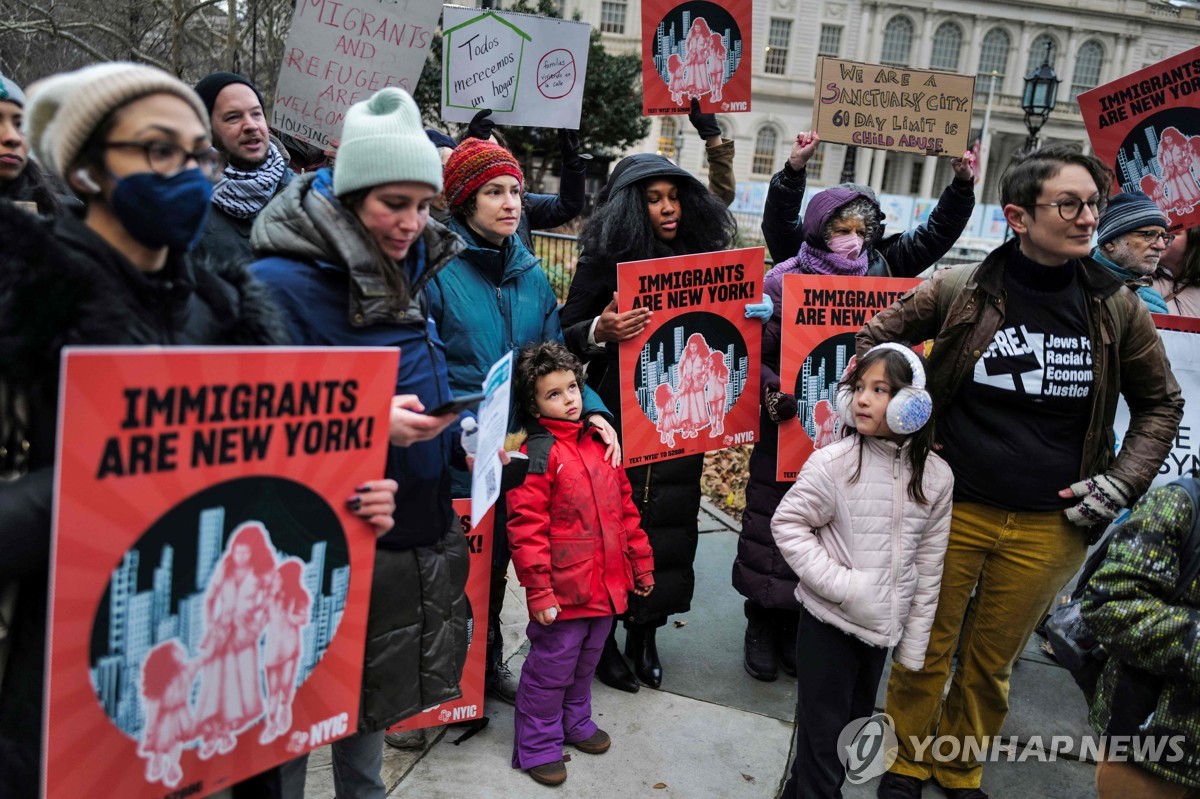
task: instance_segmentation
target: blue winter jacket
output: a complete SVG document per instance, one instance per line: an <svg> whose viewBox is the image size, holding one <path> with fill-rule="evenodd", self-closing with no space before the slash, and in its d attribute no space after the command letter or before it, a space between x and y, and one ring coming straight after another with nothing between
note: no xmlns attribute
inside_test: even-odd
<svg viewBox="0 0 1200 799"><path fill-rule="evenodd" d="M411 248L403 266L411 296L398 297L386 291L372 251L346 216L332 192L331 173L325 169L298 177L262 211L254 227L251 242L260 259L251 266L251 273L266 285L283 315L295 344L311 346L381 346L401 348L396 394L416 394L428 409L452 397L448 375L446 349L429 314L424 296L434 277L462 248L462 242L432 219L423 236ZM386 476L397 481L395 527L378 542L384 549L405 549L437 543L450 527L452 510L449 472L456 425L433 440L389 449Z"/></svg>
<svg viewBox="0 0 1200 799"><path fill-rule="evenodd" d="M456 396L480 391L488 369L505 354L535 342L563 340L556 297L536 258L515 235L508 238L500 249L481 243L461 220L453 217L447 226L465 242L466 248L430 280L427 289L432 318L442 339L446 343L451 386ZM594 391L584 389L584 415L609 412ZM454 474L454 496L469 496L469 476L457 470Z"/></svg>

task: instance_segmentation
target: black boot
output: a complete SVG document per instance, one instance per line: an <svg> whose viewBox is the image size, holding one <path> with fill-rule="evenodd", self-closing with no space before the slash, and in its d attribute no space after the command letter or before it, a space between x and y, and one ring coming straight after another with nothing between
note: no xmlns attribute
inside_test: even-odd
<svg viewBox="0 0 1200 799"><path fill-rule="evenodd" d="M653 688L659 688L662 680L662 668L658 657L655 638L657 626L631 625L626 627L626 655L632 661L634 672L641 682Z"/></svg>
<svg viewBox="0 0 1200 799"><path fill-rule="evenodd" d="M779 662L776 640L776 632L771 611L750 600L746 600L744 607L747 623L744 641L744 670L755 679L769 682L777 679Z"/></svg>
<svg viewBox="0 0 1200 799"><path fill-rule="evenodd" d="M596 676L602 683L616 689L636 694L640 687L637 679L621 655L615 640L615 624L613 629L610 633L605 643L600 660L597 667Z"/></svg>
<svg viewBox="0 0 1200 799"><path fill-rule="evenodd" d="M779 661L780 668L788 675L792 677L796 677L796 657L797 653L796 640L799 612L791 609L774 609L774 615Z"/></svg>

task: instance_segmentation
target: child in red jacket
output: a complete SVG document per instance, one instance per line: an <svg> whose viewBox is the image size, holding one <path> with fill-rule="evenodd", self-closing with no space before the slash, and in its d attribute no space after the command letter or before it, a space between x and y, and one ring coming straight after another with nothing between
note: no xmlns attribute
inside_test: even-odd
<svg viewBox="0 0 1200 799"><path fill-rule="evenodd" d="M605 462L605 446L588 432L580 420L584 379L581 363L558 342L526 346L516 361L515 400L526 419L529 436L521 449L529 458L529 471L524 483L508 492L508 533L512 558L520 582L526 589L531 622L527 630L531 648L523 668L516 701L513 767L524 769L539 783L557 786L567 779L561 748L565 742L588 754L601 754L609 749L611 738L591 720L591 682L614 616L626 611L628 590L645 597L653 590L653 558L624 470Z"/></svg>

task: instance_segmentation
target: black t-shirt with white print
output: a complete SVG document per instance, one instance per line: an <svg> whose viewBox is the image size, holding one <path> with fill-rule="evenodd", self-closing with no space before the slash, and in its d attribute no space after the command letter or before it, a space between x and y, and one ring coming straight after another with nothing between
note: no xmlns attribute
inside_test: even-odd
<svg viewBox="0 0 1200 799"><path fill-rule="evenodd" d="M1006 267L1004 287L1007 294L1004 322L939 421L936 438L944 446L940 453L951 465L955 475L954 500L980 503L1012 511L1054 511L1073 503L1057 496L1057 492L1078 480L1092 401L1093 363L1084 293L1077 279L1074 262L1055 268L1038 265L1015 250Z"/></svg>

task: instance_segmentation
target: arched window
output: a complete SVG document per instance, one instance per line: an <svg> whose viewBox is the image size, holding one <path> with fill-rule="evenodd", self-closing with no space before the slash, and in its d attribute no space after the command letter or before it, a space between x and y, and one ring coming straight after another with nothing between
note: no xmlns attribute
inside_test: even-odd
<svg viewBox="0 0 1200 799"><path fill-rule="evenodd" d="M910 61L911 46L914 32L913 22L907 17L898 15L891 18L885 27L880 61L884 64L896 66L908 66Z"/></svg>
<svg viewBox="0 0 1200 799"><path fill-rule="evenodd" d="M677 159L676 146L679 130L678 120L672 116L665 116L661 119L657 153L673 160Z"/></svg>
<svg viewBox="0 0 1200 799"><path fill-rule="evenodd" d="M752 161L752 170L753 174L770 175L775 171L775 166L778 143L778 135L774 128L769 126L763 126L756 135Z"/></svg>
<svg viewBox="0 0 1200 799"><path fill-rule="evenodd" d="M1104 48L1100 43L1094 40L1089 40L1081 45L1077 53L1076 61L1070 93L1070 99L1074 100L1078 95L1096 87L1100 82L1101 69L1104 56Z"/></svg>
<svg viewBox="0 0 1200 799"><path fill-rule="evenodd" d="M1053 66L1057 58L1057 41L1048 34L1042 34L1035 38L1029 50L1027 66L1025 72L1026 76L1031 75L1047 58L1047 45L1050 45L1048 61Z"/></svg>
<svg viewBox="0 0 1200 799"><path fill-rule="evenodd" d="M959 67L960 55L963 37L963 32L960 26L952 22L945 22L936 29L933 40L930 62L930 69L950 71L957 71Z"/></svg>
<svg viewBox="0 0 1200 799"><path fill-rule="evenodd" d="M978 72L980 78L991 75L993 71L1001 78L1006 75L1008 59L1011 42L1008 32L1004 28L997 27L990 30L984 37L982 41Z"/></svg>

